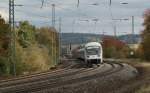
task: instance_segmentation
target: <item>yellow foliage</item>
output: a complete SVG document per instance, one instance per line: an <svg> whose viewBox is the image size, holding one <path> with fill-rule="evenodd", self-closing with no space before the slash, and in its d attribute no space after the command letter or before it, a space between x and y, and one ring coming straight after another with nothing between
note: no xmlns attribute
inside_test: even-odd
<svg viewBox="0 0 150 93"><path fill-rule="evenodd" d="M49 65L48 65L50 62L49 55L48 57L48 52L46 51L49 51L45 48L40 48L34 45L24 50L26 51L25 54L24 59L24 63L28 64L31 68L29 68L31 71L40 70L42 71L47 70L49 69Z"/></svg>
<svg viewBox="0 0 150 93"><path fill-rule="evenodd" d="M26 72L30 72L28 73L34 72L45 71L49 69L52 65L50 59L50 57L49 57L47 48L42 47L42 48L37 47L40 46L36 44L34 45L33 45L29 47L24 49L18 45L17 46L17 56L18 62L17 62L19 65L20 63L23 69L22 70L20 66L17 71L18 71L21 69L22 71L19 72L23 72L21 73Z"/></svg>
<svg viewBox="0 0 150 93"><path fill-rule="evenodd" d="M16 60L17 60L16 64L16 68L17 74L29 73L45 71L49 70L50 68L55 66L57 61L58 61L58 54L59 56L58 49L58 37L56 32L54 28L54 30L49 28L42 28L37 31L37 37L34 43L29 44L27 47L23 47L20 43L20 42L16 40Z"/></svg>

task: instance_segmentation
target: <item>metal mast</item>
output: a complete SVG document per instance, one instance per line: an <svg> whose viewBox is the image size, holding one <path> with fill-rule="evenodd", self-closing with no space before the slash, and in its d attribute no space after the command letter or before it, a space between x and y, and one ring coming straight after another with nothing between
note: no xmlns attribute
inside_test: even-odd
<svg viewBox="0 0 150 93"><path fill-rule="evenodd" d="M114 29L114 37L117 38L117 28L115 24Z"/></svg>
<svg viewBox="0 0 150 93"><path fill-rule="evenodd" d="M59 19L59 52L58 50L59 54L58 57L59 55L59 62L61 62L61 24L62 26L61 21L62 23L61 16Z"/></svg>
<svg viewBox="0 0 150 93"><path fill-rule="evenodd" d="M55 27L55 4L52 4L52 27L56 28Z"/></svg>
<svg viewBox="0 0 150 93"><path fill-rule="evenodd" d="M132 36L131 34L132 38L132 44L134 44L134 16L132 16Z"/></svg>
<svg viewBox="0 0 150 93"><path fill-rule="evenodd" d="M55 36L55 32L52 32L52 55L54 63L54 66L56 66L56 55L54 55L54 52L56 54L56 50L53 48L55 47L54 44ZM55 31L55 4L52 4L52 27Z"/></svg>
<svg viewBox="0 0 150 93"><path fill-rule="evenodd" d="M15 19L14 12L14 8L15 4L14 6L14 0L9 0L9 20L10 30L11 42L10 46L11 52L10 50L11 54L10 52L11 56L10 54L10 60L13 64L13 73L16 77L16 56L15 43L15 24L14 17Z"/></svg>

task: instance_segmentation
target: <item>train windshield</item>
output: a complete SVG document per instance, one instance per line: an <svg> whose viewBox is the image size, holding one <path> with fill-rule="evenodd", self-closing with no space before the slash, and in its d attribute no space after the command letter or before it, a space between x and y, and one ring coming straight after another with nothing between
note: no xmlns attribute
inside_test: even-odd
<svg viewBox="0 0 150 93"><path fill-rule="evenodd" d="M99 55L100 53L100 49L101 48L97 47L94 48L88 47L86 50L87 55Z"/></svg>

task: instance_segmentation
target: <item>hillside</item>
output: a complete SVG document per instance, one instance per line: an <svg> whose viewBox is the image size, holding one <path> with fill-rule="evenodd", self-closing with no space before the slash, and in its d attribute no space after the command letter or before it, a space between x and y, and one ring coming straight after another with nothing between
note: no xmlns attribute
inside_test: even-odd
<svg viewBox="0 0 150 93"><path fill-rule="evenodd" d="M126 35L118 36L118 39L126 43L131 44L132 42L135 43L140 43L141 42L141 38L140 35L136 35L138 34L134 35L128 34L130 35ZM133 38L133 39L132 40L132 38Z"/></svg>
<svg viewBox="0 0 150 93"><path fill-rule="evenodd" d="M111 36L106 35L104 36L100 34L96 34L84 33L85 34L81 33L63 33L62 32L61 37L62 44L70 44L68 43L76 44L80 44L92 41L102 40L103 37L113 37ZM134 43L137 43L141 41L141 39L140 35L121 35L123 36L118 36L117 38L122 41L129 44L133 42L132 37L134 38Z"/></svg>
<svg viewBox="0 0 150 93"><path fill-rule="evenodd" d="M91 34L87 33L88 34L78 33L63 33L62 32L61 37L62 44L66 44L70 43L75 44L80 44L91 41L93 39L97 39L102 38L102 35Z"/></svg>

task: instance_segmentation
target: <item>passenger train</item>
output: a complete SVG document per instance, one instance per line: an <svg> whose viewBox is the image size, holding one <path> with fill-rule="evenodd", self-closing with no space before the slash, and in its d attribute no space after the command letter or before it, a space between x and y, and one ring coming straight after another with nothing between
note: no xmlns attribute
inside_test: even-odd
<svg viewBox="0 0 150 93"><path fill-rule="evenodd" d="M100 65L98 64L103 63L103 52L102 45L100 43L96 42L90 42L86 44L82 47L76 51L75 56L75 57L79 59L83 59L86 63L88 66L92 66L92 64Z"/></svg>

